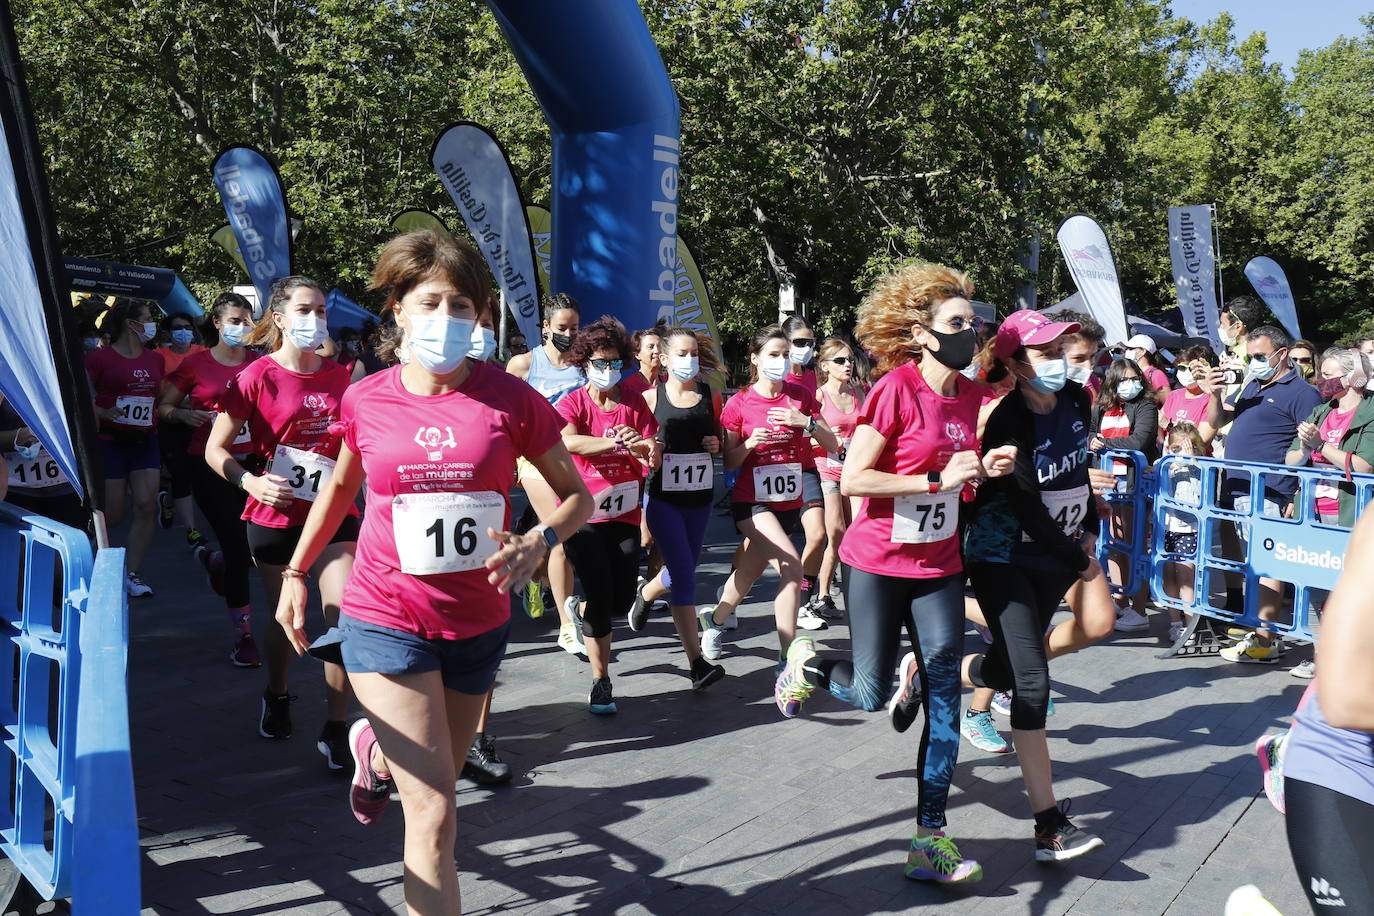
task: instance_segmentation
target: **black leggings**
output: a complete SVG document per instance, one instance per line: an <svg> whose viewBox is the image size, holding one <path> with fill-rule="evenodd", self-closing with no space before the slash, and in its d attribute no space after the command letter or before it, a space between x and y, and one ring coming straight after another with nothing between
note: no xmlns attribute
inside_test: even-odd
<svg viewBox="0 0 1374 916"><path fill-rule="evenodd" d="M1284 782L1287 833L1291 856L1300 881L1314 913L1374 913L1374 886L1370 879L1370 863L1374 863L1374 806L1326 787L1287 777Z"/></svg>
<svg viewBox="0 0 1374 916"><path fill-rule="evenodd" d="M226 606L231 609L246 607L250 604L249 573L252 563L246 536L246 523L240 518L248 495L223 478L208 466L203 456L190 456L187 465L190 474L192 493L196 504L214 533L223 557Z"/></svg>
<svg viewBox="0 0 1374 916"><path fill-rule="evenodd" d="M585 637L594 639L611 635L612 617L617 613L627 613L633 601L637 579L640 532L638 526L622 522L608 521L585 524L565 542L565 551L576 572L586 596L586 605L582 615L582 630Z"/></svg>
<svg viewBox="0 0 1374 916"><path fill-rule="evenodd" d="M193 484L191 467L196 464L205 464L203 456L189 455L188 450L193 430L181 423L163 423L159 429L159 444L163 465L166 469L169 485L169 491L174 499L180 499L192 495Z"/></svg>
<svg viewBox="0 0 1374 916"><path fill-rule="evenodd" d="M1045 728L1050 684L1044 641L1046 628L1067 591L1078 578L1074 572L1022 568L1002 563L979 563L970 567L969 573L974 592L994 639L987 653L975 659L970 669L970 679L975 685L1012 693L1011 726L1018 730L1041 730Z"/></svg>

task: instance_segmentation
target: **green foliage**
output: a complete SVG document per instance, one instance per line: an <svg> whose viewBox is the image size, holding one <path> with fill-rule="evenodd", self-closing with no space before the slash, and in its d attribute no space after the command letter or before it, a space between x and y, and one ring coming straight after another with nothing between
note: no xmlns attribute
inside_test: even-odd
<svg viewBox="0 0 1374 916"><path fill-rule="evenodd" d="M1374 18L1362 35L1304 55L1291 79L1265 59L1263 35L1237 40L1229 15L1202 26L1172 15L1166 0L933 0L640 0L681 101L683 130L683 232L696 246L727 329L746 330L775 316L779 279L791 281L823 329L845 326L874 275L908 257L938 260L969 270L988 302L1011 303L1026 240L1036 232L1044 242L1037 291L1044 302L1073 291L1052 236L1063 215L1084 210L1103 222L1116 251L1128 297L1147 310L1173 307L1165 212L1172 204L1217 203L1227 293L1247 288L1239 269L1254 254L1272 255L1287 269L1306 325L1341 334L1354 322L1374 323L1374 77ZM17 0L14 8L66 251L176 268L203 297L242 277L206 236L224 219L208 170L219 148L238 141L258 145L280 162L291 209L307 223L297 245L298 268L364 299L372 257L397 209L419 205L462 227L428 162L432 140L451 120L478 120L502 138L528 199L547 202L550 171L548 129L494 21L480 0Z"/></svg>

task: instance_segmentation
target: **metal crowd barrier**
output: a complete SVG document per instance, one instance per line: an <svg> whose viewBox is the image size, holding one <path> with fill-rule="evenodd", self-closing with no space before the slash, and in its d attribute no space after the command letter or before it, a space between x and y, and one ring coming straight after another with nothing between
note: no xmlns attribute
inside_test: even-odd
<svg viewBox="0 0 1374 916"><path fill-rule="evenodd" d="M126 665L128 643L123 550L104 550L96 562L84 532L0 504L0 623L10 648L0 652L0 675L12 684L9 702L0 703L0 731L7 753L0 753L0 772L9 789L0 805L0 849L37 894L49 900L71 896L73 912L120 916L139 913L139 853L129 741Z"/></svg>

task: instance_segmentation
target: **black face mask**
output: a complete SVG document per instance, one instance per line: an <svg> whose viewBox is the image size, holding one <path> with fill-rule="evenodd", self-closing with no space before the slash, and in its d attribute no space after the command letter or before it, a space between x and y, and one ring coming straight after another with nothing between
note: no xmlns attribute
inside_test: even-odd
<svg viewBox="0 0 1374 916"><path fill-rule="evenodd" d="M931 355L943 365L957 372L967 368L972 361L976 346L976 336L972 328L953 333L943 333L926 327L927 332L939 342L939 350L930 350Z"/></svg>
<svg viewBox="0 0 1374 916"><path fill-rule="evenodd" d="M560 352L566 352L571 346L574 338L570 335L551 333L550 340L554 347Z"/></svg>

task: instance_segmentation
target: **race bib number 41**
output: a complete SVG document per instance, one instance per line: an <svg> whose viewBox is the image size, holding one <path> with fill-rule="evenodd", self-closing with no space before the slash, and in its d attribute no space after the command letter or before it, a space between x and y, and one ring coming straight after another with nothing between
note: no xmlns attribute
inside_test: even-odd
<svg viewBox="0 0 1374 916"><path fill-rule="evenodd" d="M321 489L331 477L335 466L335 460L315 453L278 444L269 472L284 478L292 491L294 498L312 502L316 499Z"/></svg>
<svg viewBox="0 0 1374 916"><path fill-rule="evenodd" d="M679 454L666 452L662 457L662 466L660 476L661 489L665 492L677 492L710 490L714 488L712 459L708 453Z"/></svg>
<svg viewBox="0 0 1374 916"><path fill-rule="evenodd" d="M593 494L595 509L589 521L593 522L611 520L634 510L639 506L639 481L625 481Z"/></svg>
<svg viewBox="0 0 1374 916"><path fill-rule="evenodd" d="M154 400L151 396L121 396L116 399L115 408L118 414L117 422L124 425L139 427L150 427L152 423L152 415Z"/></svg>
<svg viewBox="0 0 1374 916"><path fill-rule="evenodd" d="M892 542L906 544L934 543L956 536L958 520L958 491L949 493L919 494L895 497L892 524Z"/></svg>
<svg viewBox="0 0 1374 916"><path fill-rule="evenodd" d="M468 493L429 493L396 495L392 503L392 519L395 543L401 572L418 576L463 572L479 569L498 549L497 543L487 535L488 529L502 530L505 522L506 501L502 495L491 491Z"/></svg>
<svg viewBox="0 0 1374 916"><path fill-rule="evenodd" d="M801 465L797 462L756 466L753 470L755 501L762 503L787 502L801 498Z"/></svg>

